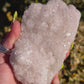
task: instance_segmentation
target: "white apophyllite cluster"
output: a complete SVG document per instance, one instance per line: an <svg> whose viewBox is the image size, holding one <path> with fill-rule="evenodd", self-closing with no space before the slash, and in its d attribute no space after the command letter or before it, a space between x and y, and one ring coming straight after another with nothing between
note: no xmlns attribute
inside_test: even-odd
<svg viewBox="0 0 84 84"><path fill-rule="evenodd" d="M30 5L30 7L25 11L22 19L21 28L21 33L19 38L16 42L15 44L15 48L12 51L10 58L10 62L13 68L15 75L15 76L17 79L17 80L22 82L22 84L50 84L52 80L55 75L60 69L64 60L66 53L69 49L71 44L74 40L77 30L79 24L80 16L81 16L79 11L72 5L67 6L62 0L50 0L47 4L43 5L39 3L37 4L34 3Z"/></svg>

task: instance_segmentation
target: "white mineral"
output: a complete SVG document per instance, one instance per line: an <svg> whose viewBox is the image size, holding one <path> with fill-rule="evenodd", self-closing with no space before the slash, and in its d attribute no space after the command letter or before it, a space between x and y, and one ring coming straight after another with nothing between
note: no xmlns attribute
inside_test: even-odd
<svg viewBox="0 0 84 84"><path fill-rule="evenodd" d="M79 11L72 5L67 6L62 0L50 0L47 4L43 5L39 3L37 4L34 3L30 5L29 9L27 9L24 13L22 20L21 27L21 33L19 38L15 44L15 48L12 51L10 59L10 62L12 66L16 77L18 81L20 81L24 84L50 84L52 80L55 75L60 69L64 60L65 56L65 52L69 50L71 44L74 40L77 30L79 24L80 16L81 16Z"/></svg>

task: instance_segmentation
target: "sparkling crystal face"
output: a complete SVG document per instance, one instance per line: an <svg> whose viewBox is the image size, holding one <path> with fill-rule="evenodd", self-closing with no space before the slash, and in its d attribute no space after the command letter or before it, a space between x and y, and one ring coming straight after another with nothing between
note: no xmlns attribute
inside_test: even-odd
<svg viewBox="0 0 84 84"><path fill-rule="evenodd" d="M21 33L19 38L15 44L15 48L12 51L10 59L10 62L13 68L15 75L16 78L24 84L50 84L52 80L55 75L60 69L64 60L66 53L69 49L71 44L74 40L77 30L79 22L80 16L80 12L72 5L67 6L62 0L50 0L47 4L43 5L39 3L37 4L33 3L24 13L22 20L21 27Z"/></svg>

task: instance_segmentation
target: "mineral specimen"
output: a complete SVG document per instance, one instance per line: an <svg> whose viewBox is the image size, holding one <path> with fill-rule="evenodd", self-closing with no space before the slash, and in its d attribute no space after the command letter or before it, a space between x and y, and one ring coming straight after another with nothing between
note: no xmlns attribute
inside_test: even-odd
<svg viewBox="0 0 84 84"><path fill-rule="evenodd" d="M16 77L18 81L20 81L24 84L50 84L52 80L55 75L60 69L64 60L66 53L69 49L71 44L74 40L77 30L80 18L80 12L72 5L67 6L62 0L50 0L47 4L43 5L39 3L37 4L34 3L30 5L29 9L27 9L24 13L22 20L21 27L21 33L19 38L16 42L15 44L15 48L12 51L10 58L10 62L12 66Z"/></svg>

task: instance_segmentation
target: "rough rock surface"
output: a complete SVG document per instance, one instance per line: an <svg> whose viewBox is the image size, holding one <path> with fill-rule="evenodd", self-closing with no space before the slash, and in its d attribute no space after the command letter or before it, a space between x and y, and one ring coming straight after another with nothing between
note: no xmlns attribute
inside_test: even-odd
<svg viewBox="0 0 84 84"><path fill-rule="evenodd" d="M15 48L12 51L10 59L10 62L14 70L14 71L16 78L24 84L50 84L52 80L55 75L60 69L64 60L66 52L67 51L69 50L71 44L74 40L77 30L79 22L80 16L80 12L72 5L67 6L62 0L50 0L47 4L43 5L39 3L37 4L33 3L24 13L21 26L21 33L19 38L15 44Z"/></svg>

